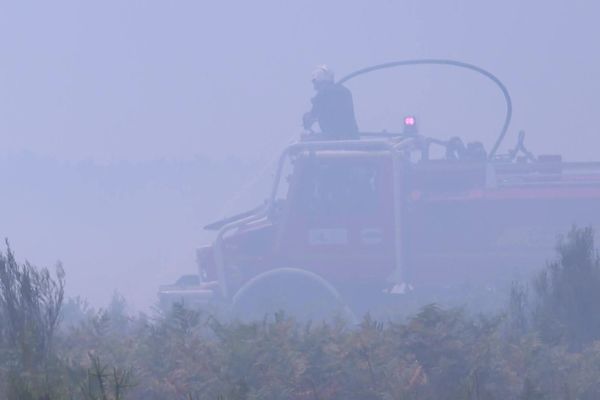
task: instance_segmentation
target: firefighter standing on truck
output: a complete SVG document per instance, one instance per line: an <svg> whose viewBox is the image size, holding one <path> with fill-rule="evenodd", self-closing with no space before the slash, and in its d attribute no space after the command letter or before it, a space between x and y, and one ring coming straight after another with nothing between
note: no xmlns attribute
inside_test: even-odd
<svg viewBox="0 0 600 400"><path fill-rule="evenodd" d="M339 140L359 138L357 124L355 119L353 101L351 92L347 88L340 84L334 82L334 73L326 65L322 65L313 70L312 79L313 86L317 93L311 100L312 104L312 109L303 115L303 123L304 129L310 131L313 124L317 121L324 137L328 139L335 139Z"/></svg>

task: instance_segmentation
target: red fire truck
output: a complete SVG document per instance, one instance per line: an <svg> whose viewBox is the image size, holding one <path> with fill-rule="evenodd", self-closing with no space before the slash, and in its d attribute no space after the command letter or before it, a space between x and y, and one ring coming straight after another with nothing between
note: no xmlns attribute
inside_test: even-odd
<svg viewBox="0 0 600 400"><path fill-rule="evenodd" d="M463 144L458 137L445 141L419 136L414 118L405 118L405 131L397 134L382 132L363 133L360 140L336 141L318 140L318 135L312 135L286 148L281 155L273 188L265 204L251 211L208 225L217 234L213 244L197 250L198 275L183 277L176 285L162 286L159 295L163 302L183 301L189 304L227 303L237 315L249 315L255 310L262 313L288 307L321 310L334 305L360 312L367 310L370 304L428 288L492 287L527 278L532 271L541 267L551 255L558 235L568 231L572 225L593 226L600 218L600 162L565 162L557 155L534 156L523 145L524 134L520 134L517 146L505 155L498 155L497 150L507 130L511 113L510 97L504 85L490 73L472 65L448 60L418 60L385 64L358 71L342 81L382 69L415 64L442 64L475 70L495 82L506 98L506 118L500 136L488 154L480 143ZM436 158L430 156L433 146L440 146L443 156Z"/></svg>

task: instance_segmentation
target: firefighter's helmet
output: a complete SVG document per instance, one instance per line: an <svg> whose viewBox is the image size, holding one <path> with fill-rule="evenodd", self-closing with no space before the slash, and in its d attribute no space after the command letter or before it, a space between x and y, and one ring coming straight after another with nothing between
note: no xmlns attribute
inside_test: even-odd
<svg viewBox="0 0 600 400"><path fill-rule="evenodd" d="M312 74L312 81L315 82L333 82L334 80L334 72L326 65L320 65L315 68L315 69Z"/></svg>

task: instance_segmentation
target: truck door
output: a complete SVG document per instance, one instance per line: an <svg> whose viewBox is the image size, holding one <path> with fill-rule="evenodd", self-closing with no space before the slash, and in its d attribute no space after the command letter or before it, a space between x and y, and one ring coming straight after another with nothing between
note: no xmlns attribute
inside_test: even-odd
<svg viewBox="0 0 600 400"><path fill-rule="evenodd" d="M331 280L338 281L342 280L367 282L374 281L382 282L392 273L394 265L394 218L392 174L392 163L389 153L352 155L334 153L327 156L317 155L301 157L296 160L294 171L291 177L284 219L279 233L277 249L280 261L287 266L309 269Z"/></svg>

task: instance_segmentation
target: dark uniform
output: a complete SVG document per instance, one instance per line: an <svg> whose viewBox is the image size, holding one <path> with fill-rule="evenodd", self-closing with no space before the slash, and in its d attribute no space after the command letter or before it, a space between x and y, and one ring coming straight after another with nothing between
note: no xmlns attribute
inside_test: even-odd
<svg viewBox="0 0 600 400"><path fill-rule="evenodd" d="M355 119L352 95L350 91L342 85L331 83L326 84L319 88L316 95L311 99L312 105L312 109L304 116L304 128L309 129L315 121L318 122L321 131L328 137L332 139L356 139L359 137L357 124Z"/></svg>

